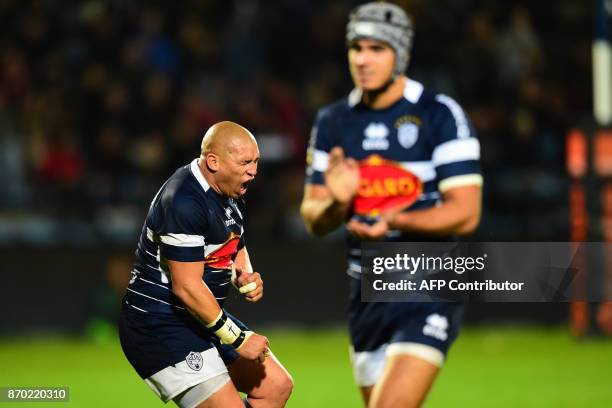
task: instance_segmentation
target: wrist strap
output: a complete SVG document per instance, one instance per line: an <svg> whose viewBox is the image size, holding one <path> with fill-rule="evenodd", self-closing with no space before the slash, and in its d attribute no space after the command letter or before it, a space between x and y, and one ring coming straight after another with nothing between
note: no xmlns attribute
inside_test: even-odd
<svg viewBox="0 0 612 408"><path fill-rule="evenodd" d="M206 326L209 329L220 339L222 344L227 344L231 345L236 349L240 347L248 337L236 324L232 319L228 318L226 314L221 310L217 318Z"/></svg>

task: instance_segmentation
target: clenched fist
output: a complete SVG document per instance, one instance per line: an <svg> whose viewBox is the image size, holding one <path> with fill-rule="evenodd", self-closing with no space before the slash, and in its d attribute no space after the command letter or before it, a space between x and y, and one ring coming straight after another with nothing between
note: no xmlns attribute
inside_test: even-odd
<svg viewBox="0 0 612 408"><path fill-rule="evenodd" d="M256 333L247 331L245 332L247 336L243 343L236 351L240 356L249 360L256 360L261 363L265 362L265 358L269 355L269 342L267 337L260 335Z"/></svg>

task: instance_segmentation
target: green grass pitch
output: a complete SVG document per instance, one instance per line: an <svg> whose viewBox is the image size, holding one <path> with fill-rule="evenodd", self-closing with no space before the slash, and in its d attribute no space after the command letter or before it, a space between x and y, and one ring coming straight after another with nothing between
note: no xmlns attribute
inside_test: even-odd
<svg viewBox="0 0 612 408"><path fill-rule="evenodd" d="M452 350L448 361L429 397L425 407L612 407L612 342L599 339L576 341L562 328L504 327L466 328ZM91 340L50 338L0 340L0 386L70 386L70 403L0 403L1 406L22 407L62 406L85 407L148 407L163 406L127 363L116 341L96 342ZM293 375L296 384L288 408L348 407L362 407L354 384L348 360L347 337L343 330L276 330L261 331L270 337L273 350Z"/></svg>

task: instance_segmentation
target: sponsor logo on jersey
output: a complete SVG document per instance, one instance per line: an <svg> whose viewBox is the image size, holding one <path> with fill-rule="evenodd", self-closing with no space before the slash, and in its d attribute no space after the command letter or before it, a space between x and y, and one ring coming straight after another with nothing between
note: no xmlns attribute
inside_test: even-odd
<svg viewBox="0 0 612 408"><path fill-rule="evenodd" d="M448 337L447 330L449 325L447 317L437 314L430 314L426 319L426 324L423 328L423 334L428 336L433 337L441 341L446 341Z"/></svg>
<svg viewBox="0 0 612 408"><path fill-rule="evenodd" d="M389 140L387 139L389 132L389 130L385 124L381 122L372 122L365 128L364 132L365 138L362 143L362 148L365 150L387 150L389 147Z"/></svg>
<svg viewBox="0 0 612 408"><path fill-rule="evenodd" d="M230 207L228 207L223 210L225 210L225 214L228 219L224 221L225 226L228 227L231 225L237 224L236 223L236 222L231 216L231 215L233 212L232 208Z"/></svg>
<svg viewBox="0 0 612 408"><path fill-rule="evenodd" d="M353 204L353 210L355 214L374 216L388 210L397 210L409 207L416 201L423 191L423 184L417 176L404 168L398 163L385 159L378 155L372 154L359 163L360 181L358 192Z"/></svg>
<svg viewBox="0 0 612 408"><path fill-rule="evenodd" d="M187 356L185 360L187 364L192 370L196 371L200 371L203 365L203 359L200 353L195 352L191 351Z"/></svg>
<svg viewBox="0 0 612 408"><path fill-rule="evenodd" d="M229 238L215 250L205 257L205 265L217 269L231 269L233 255L237 252L237 247L241 236L231 232Z"/></svg>

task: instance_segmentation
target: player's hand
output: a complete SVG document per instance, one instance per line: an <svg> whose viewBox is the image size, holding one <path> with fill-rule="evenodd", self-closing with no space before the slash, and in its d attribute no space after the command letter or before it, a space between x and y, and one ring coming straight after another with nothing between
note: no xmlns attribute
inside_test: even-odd
<svg viewBox="0 0 612 408"><path fill-rule="evenodd" d="M269 342L267 337L258 334L253 332L247 332L247 337L242 345L236 350L239 355L244 358L250 360L255 360L262 364L265 360L265 358L269 356Z"/></svg>
<svg viewBox="0 0 612 408"><path fill-rule="evenodd" d="M381 218L386 222L389 229L397 228L396 227L396 219L397 215L402 213L402 209L395 209L397 210L392 210L384 212L381 214Z"/></svg>
<svg viewBox="0 0 612 408"><path fill-rule="evenodd" d="M358 164L353 158L345 158L342 147L334 147L329 154L329 163L328 168L325 173L325 183L335 201L341 204L345 205L351 202L358 191L359 183L359 169Z"/></svg>
<svg viewBox="0 0 612 408"><path fill-rule="evenodd" d="M346 225L347 230L354 236L362 240L380 240L384 239L386 235L389 230L388 224L384 218L381 218L373 224L364 223L359 221L355 219L350 220Z"/></svg>
<svg viewBox="0 0 612 408"><path fill-rule="evenodd" d="M263 282L261 276L258 272L249 273L245 273L238 269L237 268L236 275L236 286L243 295L246 300L250 302L256 302L260 300L263 296Z"/></svg>

